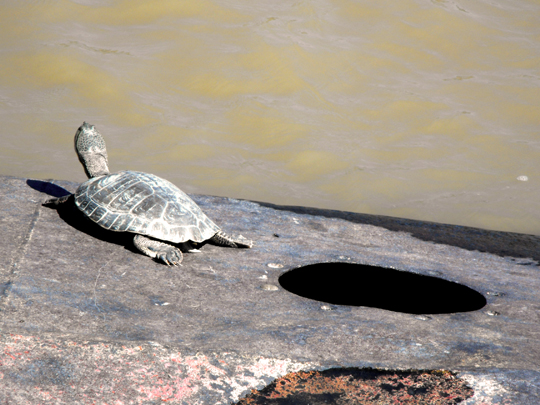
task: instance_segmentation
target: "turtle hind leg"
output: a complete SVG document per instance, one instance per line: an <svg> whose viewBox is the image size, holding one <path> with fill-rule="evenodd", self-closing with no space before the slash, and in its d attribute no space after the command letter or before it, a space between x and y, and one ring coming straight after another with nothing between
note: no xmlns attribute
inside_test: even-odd
<svg viewBox="0 0 540 405"><path fill-rule="evenodd" d="M133 237L133 242L136 248L147 256L158 259L168 265L180 265L183 259L183 255L180 249L174 246L138 234Z"/></svg>
<svg viewBox="0 0 540 405"><path fill-rule="evenodd" d="M56 207L62 204L70 202L74 198L73 194L69 194L69 195L49 199L42 203L43 206Z"/></svg>
<svg viewBox="0 0 540 405"><path fill-rule="evenodd" d="M223 246L237 248L250 248L253 246L253 242L247 239L240 235L236 236L232 236L228 235L221 231L220 231L212 237L209 241L211 243L219 246Z"/></svg>

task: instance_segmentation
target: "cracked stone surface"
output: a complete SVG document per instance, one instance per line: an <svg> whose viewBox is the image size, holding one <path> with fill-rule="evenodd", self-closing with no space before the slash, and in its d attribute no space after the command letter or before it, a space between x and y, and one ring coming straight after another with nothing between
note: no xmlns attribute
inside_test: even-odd
<svg viewBox="0 0 540 405"><path fill-rule="evenodd" d="M240 234L255 241L254 249L231 249L205 245L199 253L186 254L181 268L170 268L138 253L131 244L131 235L106 232L86 221L75 210L56 210L40 205L48 198L75 191L77 183L0 177L0 218L3 231L0 235L0 326L3 347L0 403L160 403L152 401L192 404L230 403L288 373L300 370L322 370L334 367L373 367L391 369L452 370L467 380L476 393L466 403L540 403L540 315L540 237L395 218L299 207L290 207L211 196L191 196L225 232ZM285 272L308 264L342 262L395 269L460 283L484 295L487 305L476 311L441 314L417 315L368 307L331 305L292 294L281 287L277 279ZM361 270L355 282L363 282Z"/></svg>

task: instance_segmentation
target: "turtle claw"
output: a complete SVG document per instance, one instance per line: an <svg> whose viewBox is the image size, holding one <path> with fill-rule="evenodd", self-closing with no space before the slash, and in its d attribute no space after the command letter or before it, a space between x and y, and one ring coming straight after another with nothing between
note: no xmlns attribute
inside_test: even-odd
<svg viewBox="0 0 540 405"><path fill-rule="evenodd" d="M157 254L157 259L161 261L170 267L173 266L177 267L179 266L182 259L182 256L179 257L175 254L171 255L163 254L159 254L158 256ZM173 256L175 257L170 257Z"/></svg>
<svg viewBox="0 0 540 405"><path fill-rule="evenodd" d="M171 263L168 261L164 255L159 255L157 258L168 266L171 266Z"/></svg>
<svg viewBox="0 0 540 405"><path fill-rule="evenodd" d="M178 266L181 262L183 258L183 256L181 252L176 248L172 247L166 251L162 253L158 256L160 260L167 264L169 266L173 266L178 267Z"/></svg>

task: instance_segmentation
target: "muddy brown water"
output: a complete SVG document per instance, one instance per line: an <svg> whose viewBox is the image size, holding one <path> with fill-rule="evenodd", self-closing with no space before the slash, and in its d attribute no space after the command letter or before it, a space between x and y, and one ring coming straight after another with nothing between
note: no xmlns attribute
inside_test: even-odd
<svg viewBox="0 0 540 405"><path fill-rule="evenodd" d="M166 178L188 192L403 217L540 235L540 23L540 3L535 0L481 0L473 3L460 0L314 0L244 1L234 0L164 1L122 0L12 1L0 3L0 141L0 174L34 178L82 181L86 178L73 151L73 134L84 120L96 125L108 142L111 170L131 169L150 172Z"/></svg>

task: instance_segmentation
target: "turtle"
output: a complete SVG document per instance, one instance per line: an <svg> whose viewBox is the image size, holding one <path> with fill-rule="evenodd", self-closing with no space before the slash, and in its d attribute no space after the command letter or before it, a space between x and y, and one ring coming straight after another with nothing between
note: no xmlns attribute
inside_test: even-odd
<svg viewBox="0 0 540 405"><path fill-rule="evenodd" d="M78 129L75 135L75 150L89 180L81 184L74 194L47 200L43 205L56 206L73 201L78 209L89 219L107 230L118 232L128 232L133 234L133 244L142 253L168 265L179 266L183 259L183 252L198 251L196 248L208 243L226 247L241 248L252 248L253 242L240 235L231 236L223 232L201 209L189 196L169 181L152 174L129 170L113 173L109 172L105 140L93 125L84 122Z"/></svg>

